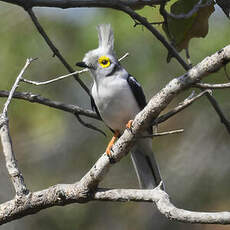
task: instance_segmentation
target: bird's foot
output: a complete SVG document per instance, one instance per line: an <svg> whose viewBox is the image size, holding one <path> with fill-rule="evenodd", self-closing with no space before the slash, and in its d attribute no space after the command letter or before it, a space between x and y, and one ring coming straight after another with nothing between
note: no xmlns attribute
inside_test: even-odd
<svg viewBox="0 0 230 230"><path fill-rule="evenodd" d="M126 128L130 130L131 130L132 125L133 121L134 120L129 120L127 124L126 123Z"/></svg>
<svg viewBox="0 0 230 230"><path fill-rule="evenodd" d="M109 158L110 162L111 163L115 163L115 161L111 155L112 148L116 140L119 135L119 132L117 131L115 131L114 135L110 141L106 149L106 153Z"/></svg>

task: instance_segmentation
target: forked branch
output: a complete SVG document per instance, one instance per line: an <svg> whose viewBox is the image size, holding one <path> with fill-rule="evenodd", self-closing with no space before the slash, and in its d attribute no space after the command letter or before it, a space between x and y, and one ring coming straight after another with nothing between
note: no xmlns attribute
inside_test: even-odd
<svg viewBox="0 0 230 230"><path fill-rule="evenodd" d="M14 93L17 88L18 87L24 73L27 68L33 60L34 59L27 59L26 63L25 65L16 79L16 80L9 94L5 104L4 105L2 114L0 114L0 133L3 150L4 156L5 156L6 166L16 193L16 196L23 196L27 194L29 192L24 182L24 179L18 167L13 149L12 142L9 132L8 117L7 112L8 114L8 108L11 102Z"/></svg>
<svg viewBox="0 0 230 230"><path fill-rule="evenodd" d="M98 185L103 179L112 165L105 152L95 164L79 182L71 185L57 185L42 191L26 194L21 198L19 202L15 199L0 205L0 223L2 224L7 222L36 212L42 209L57 205L64 205L75 202L86 202L94 199L107 200L112 200L111 193L115 200L119 201L128 198L134 201L152 201L156 204L158 209L167 217L173 219L185 222L196 223L217 223L226 224L230 223L230 212L208 213L192 212L175 208L168 199L168 195L158 188L153 190L105 190L97 189ZM225 63L230 62L230 45L213 55L206 58L200 63L192 68L184 75L172 80L158 93L151 99L147 105L135 118L132 124L132 132L125 130L123 134L116 143L113 148L112 158L117 162L128 153L134 142L135 138L142 129L149 126L164 108L182 91L190 87L212 72L219 70ZM135 199L132 193L135 192Z"/></svg>

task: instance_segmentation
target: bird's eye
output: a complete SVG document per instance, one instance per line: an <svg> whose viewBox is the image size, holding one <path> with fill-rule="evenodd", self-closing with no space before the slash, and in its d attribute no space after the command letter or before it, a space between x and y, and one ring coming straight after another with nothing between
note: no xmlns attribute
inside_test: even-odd
<svg viewBox="0 0 230 230"><path fill-rule="evenodd" d="M111 62L110 64L110 59L109 58L105 56L101 56L98 60L99 64L104 68L108 68L106 67L110 66Z"/></svg>

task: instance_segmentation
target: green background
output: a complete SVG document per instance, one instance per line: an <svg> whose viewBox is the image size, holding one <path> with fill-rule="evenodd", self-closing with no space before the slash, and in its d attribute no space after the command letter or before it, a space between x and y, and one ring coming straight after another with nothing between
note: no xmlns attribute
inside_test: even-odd
<svg viewBox="0 0 230 230"><path fill-rule="evenodd" d="M207 99L203 97L181 113L159 126L159 131L163 131L184 128L185 132L181 134L154 138L153 147L169 194L174 204L181 208L198 211L218 211L229 210L230 204L229 194L230 184L229 178L230 170L230 145L229 136ZM80 125L76 118L71 114L33 103L14 100L10 106L9 114L11 135L18 163L29 189L36 191L58 183L72 183L80 179L89 169L104 151L111 134L101 122L85 119L107 132L107 138ZM173 58L169 64L166 63L167 51L153 35L141 26L133 27L134 21L123 13L108 9L78 9L64 10L58 9L36 8L35 12L44 28L52 40L69 63L77 70L73 63L81 60L87 51L96 48L98 44L96 26L101 23L110 23L114 29L115 37L115 47L118 58L127 52L131 55L122 62L124 66L143 86L146 95L148 100L173 78L185 73L181 66ZM55 207L44 210L35 215L25 217L2 226L1 229L8 230L20 229L27 230L33 229L56 230L88 229L92 230L101 229L130 229L134 230L143 229L175 229L214 230L229 229L229 226L211 225L196 225L186 224L170 221L160 214L152 204L135 203L91 202L86 204L74 204L63 207ZM28 15L21 8L0 2L0 89L9 90L28 57L39 57L25 73L24 78L39 81L43 81L68 73L56 57L52 57L52 53L49 48L35 28ZM209 32L205 39L193 39L190 44L191 63L195 64L228 44L230 40L230 22L217 7L209 22ZM85 108L90 108L89 98L74 79L70 78L50 85L36 87L22 83L18 90L36 93L54 100L80 105ZM100 186L118 188L138 188L137 180L129 156L119 163L114 165ZM0 153L0 203L11 199L14 195L5 166L4 155ZM213 91L213 93L226 115L230 120L230 108L229 89ZM138 11L153 21L162 21L156 10L145 6L144 10ZM204 80L210 82L227 82L223 69L216 73L210 75ZM180 94L164 112L168 111L188 96L192 90L190 89ZM90 88L92 81L88 74L83 74L81 78ZM5 101L5 98L0 98L1 109Z"/></svg>

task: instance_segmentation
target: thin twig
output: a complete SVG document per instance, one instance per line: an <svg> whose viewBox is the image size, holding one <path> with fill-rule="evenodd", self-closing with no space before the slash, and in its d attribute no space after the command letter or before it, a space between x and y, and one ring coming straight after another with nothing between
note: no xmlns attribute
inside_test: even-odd
<svg viewBox="0 0 230 230"><path fill-rule="evenodd" d="M173 116L186 108L190 105L196 100L203 96L205 94L210 94L212 93L211 90L206 90L202 92L195 96L190 97L192 96L191 95L182 102L176 107L169 112L165 114L164 114L159 117L154 121L153 126L163 122L167 120Z"/></svg>
<svg viewBox="0 0 230 230"><path fill-rule="evenodd" d="M85 72L88 72L89 70L90 69L86 68L80 71L76 71L73 73L72 73L62 76L46 81L42 82L33 81L22 78L21 80L26 83L32 84L37 86L49 84L57 81L62 80L75 74L79 74L78 75ZM79 113L77 112L74 113L79 122L84 126L91 129L96 131L106 136L105 132L104 132L95 126L82 120ZM127 53L121 57L118 61L121 61L125 59L129 54L130 53Z"/></svg>
<svg viewBox="0 0 230 230"><path fill-rule="evenodd" d="M160 137L173 134L176 134L184 132L184 129L180 129L178 130L174 130L162 132L157 132L150 135L136 135L132 141L133 142L134 142L139 139L152 138L156 137Z"/></svg>
<svg viewBox="0 0 230 230"><path fill-rule="evenodd" d="M229 120L228 120L220 107L220 106L217 102L214 97L213 97L209 94L207 94L207 97L218 115L220 119L220 122L225 125L225 127L227 130L230 135L230 124Z"/></svg>
<svg viewBox="0 0 230 230"><path fill-rule="evenodd" d="M49 80L41 82L35 81L30 80L23 78L22 79L23 82L31 84L36 85L36 86L49 84L57 81L62 80L66 78L71 77L76 74L80 74L88 71L88 69L82 69L84 70L76 71L75 72L65 75Z"/></svg>
<svg viewBox="0 0 230 230"><path fill-rule="evenodd" d="M188 46L185 50L186 54L186 58L189 66L192 67L192 65L189 52L189 49Z"/></svg>
<svg viewBox="0 0 230 230"><path fill-rule="evenodd" d="M144 26L160 41L167 49L171 56L175 57L185 70L189 70L189 66L187 64L181 57L174 47L170 44L167 41L163 36L162 34L157 31L153 25L151 25L145 17L143 17L137 13L129 7L119 3L116 7L113 7L126 13L135 21L137 20L138 21Z"/></svg>
<svg viewBox="0 0 230 230"><path fill-rule="evenodd" d="M7 113L8 107L10 103L14 93L18 86L20 81L21 81L23 75L25 71L30 64L34 59L30 59L32 58L28 59L27 59L25 64L23 68L20 73L16 79L16 80L11 90L10 91L9 95L5 104L4 103L3 113L3 117L5 118L7 117Z"/></svg>
<svg viewBox="0 0 230 230"><path fill-rule="evenodd" d="M48 2L38 3L38 1L16 1L9 0L5 1L8 2L19 5L25 8L28 12L30 16L36 27L47 43L53 51L55 55L59 57L62 62L70 72L74 72L53 44L39 23L31 8L31 7L36 6L47 6L47 3L51 7L59 7L63 8L76 7L88 6L89 7L101 6L102 7L107 7L123 11L132 17L134 21L138 20L142 24L165 46L171 56L175 57L185 70L189 70L190 66L186 64L172 45L170 45L162 35L143 17L138 14L133 10L129 6L129 4L115 3L112 2L100 3L99 2L97 6L94 2L92 3L87 2L79 3L73 3L76 5L68 5L66 1L61 3L61 1L53 3ZM220 110L219 106L215 107L218 103L213 96L209 95L208 98L215 110ZM161 1L155 4L161 4L160 12L164 11L164 7L167 1ZM85 89L82 82L81 86L86 90L89 95L91 95L87 87ZM165 15L166 24L168 23ZM222 113L218 113L220 117ZM154 4L150 2L150 5ZM76 75L75 78L79 78ZM212 102L215 101L215 103ZM219 118L222 119L222 117Z"/></svg>
<svg viewBox="0 0 230 230"><path fill-rule="evenodd" d="M190 87L196 82L201 81L204 77L209 75L211 71L215 71L223 67L223 60L230 61L230 45L223 48L221 53L217 52L211 56L207 57L202 61L185 74L177 78L172 79L170 82L155 95L151 99L142 111L139 112L135 117L132 124L132 132L129 130L124 130L122 135L113 146L113 152L111 152L111 156L114 160L114 162L118 162L122 157L126 155L133 145L133 139L144 129L148 128L152 121L158 117L159 115L169 104L181 91L185 90ZM106 174L111 165L109 160L105 152L102 156L80 181L83 187L91 188L95 188L100 182Z"/></svg>
<svg viewBox="0 0 230 230"><path fill-rule="evenodd" d="M206 94L206 96L214 109L217 113L221 121L225 126L229 133L230 134L229 122L226 118L217 101L211 94ZM161 13L163 16L167 27L167 14L168 14L166 10L165 11L165 6L166 2L164 0L160 8ZM187 65L187 64L180 61L179 60L177 57L178 56L174 56L184 68L185 70L189 70L192 66ZM165 45L166 42L161 42ZM169 52L170 56L171 55L173 54ZM218 51L221 53L222 51L223 50ZM211 2L210 0L207 4ZM226 66L227 62L225 65ZM177 52L176 50L175 52Z"/></svg>
<svg viewBox="0 0 230 230"><path fill-rule="evenodd" d="M125 53L122 57L118 59L119 62L124 60L125 58L129 56L129 55L128 51L127 53Z"/></svg>
<svg viewBox="0 0 230 230"><path fill-rule="evenodd" d="M194 86L194 87L204 89L221 89L230 88L230 83L215 84L201 83L196 83Z"/></svg>
<svg viewBox="0 0 230 230"><path fill-rule="evenodd" d="M74 72L74 69L69 65L65 59L61 54L57 48L55 47L54 43L50 40L48 36L42 27L32 9L32 8L25 7L35 26L46 42L50 48L53 52L54 56L57 56L58 58L69 72L72 73ZM76 75L73 75L75 79L86 92L88 94L92 101L94 100L89 89L88 88L84 83L78 76L78 74L74 74ZM91 127L86 125L87 129ZM81 124L83 124L82 122Z"/></svg>
<svg viewBox="0 0 230 230"><path fill-rule="evenodd" d="M167 49L170 55L176 58L179 63L181 64L184 69L188 71L191 67L182 59L174 47L168 43L164 37L147 21L147 19L138 14L129 7L119 4L118 9L126 13L132 17L134 21L138 21L143 25L160 41ZM227 129L230 135L229 127L228 126L229 122L226 118L224 114L215 98L211 95L210 94L206 94L207 97L213 108L214 108L218 115L220 119ZM222 52L221 50L218 52Z"/></svg>
<svg viewBox="0 0 230 230"><path fill-rule="evenodd" d="M77 113L75 115L80 123L84 125L86 127L94 130L102 134L106 137L108 135L104 134L106 133L104 132L100 129L93 125L89 123L87 123L81 119L80 115Z"/></svg>
<svg viewBox="0 0 230 230"><path fill-rule="evenodd" d="M53 1L47 0L29 0L31 1L25 0L2 0L0 1L6 2L20 6L24 8L41 7L59 8L64 9L80 7L99 7L110 8L114 6L117 2L117 1L100 0L94 1L96 0L80 0L82 1L76 0L67 1L65 0L51 0ZM143 6L151 6L158 5L160 4L162 0L122 0L122 4L135 8L137 8Z"/></svg>
<svg viewBox="0 0 230 230"><path fill-rule="evenodd" d="M13 149L11 137L9 131L8 119L7 115L9 106L13 97L13 95L18 86L25 71L33 60L35 60L30 58L31 59L27 59L25 64L20 73L16 79L15 82L10 91L6 102L4 105L3 112L0 116L0 132L2 145L6 163L6 167L10 176L13 185L16 193L16 196L24 196L30 192L27 188L25 182L24 184L24 179L17 165L17 163Z"/></svg>
<svg viewBox="0 0 230 230"><path fill-rule="evenodd" d="M168 50L170 55L176 58L181 65L182 65L185 70L189 70L190 66L182 59L174 47L168 43L164 37L148 22L146 18L142 17L129 7L120 3L118 3L114 5L113 4L109 7L120 10L126 13L131 16L134 20L138 20L141 23L159 40ZM30 16L36 27L56 56L58 56L61 61L70 72L74 72L74 71L65 60L62 56L58 50L51 41L39 23L31 8L27 8L25 7L27 10ZM217 112L220 109L217 102L213 96L209 95L208 98L211 104ZM75 74L75 78L79 83L87 92L93 100L93 99L89 90L79 78ZM217 113L220 116L224 113L221 111ZM220 117L220 119L223 120L223 117ZM215 101L215 103L212 102Z"/></svg>
<svg viewBox="0 0 230 230"><path fill-rule="evenodd" d="M149 24L154 25L161 25L165 22L163 21L159 22L149 22ZM141 25L143 26L142 23L138 22L137 23L134 19L135 24L132 26L135 27Z"/></svg>
<svg viewBox="0 0 230 230"><path fill-rule="evenodd" d="M57 185L42 191L37 192L27 196L18 203L14 199L0 206L0 223L4 223L11 220L34 213L38 211L52 206L69 204L75 202L86 202L92 199L93 195L89 191L95 191L98 184L104 177L112 165L105 152L95 164L80 181L72 185ZM185 90L206 76L212 71L220 69L223 65L223 60L230 61L230 45L225 47L221 53L218 52L206 58L201 62L195 66L186 74L178 78L174 78L150 100L144 109L137 114L132 124L132 134L130 131L126 130L114 145L112 156L116 162L126 155L132 146L131 142L144 128L149 126L151 120L159 115L167 106L181 91ZM203 223L206 221L209 223L230 223L230 212L206 213L198 213L179 209L172 205L168 199L168 195L159 191L156 194L155 201L158 208L167 218L171 218L186 222L199 222ZM197 218L199 214L201 214L202 219ZM143 193L138 193L139 196L143 196ZM124 196L120 196L121 201ZM157 190L151 190L152 192ZM137 195L135 192L135 198Z"/></svg>
<svg viewBox="0 0 230 230"><path fill-rule="evenodd" d="M38 103L42 105L48 106L54 108L67 112L71 113L75 115L77 112L80 116L81 115L99 120L101 120L94 111L86 109L84 109L76 105L70 104L66 104L62 102L51 100L42 96L28 92L16 92L13 94L13 98L21 99L32 103ZM9 93L8 91L0 90L0 97L8 97Z"/></svg>
<svg viewBox="0 0 230 230"><path fill-rule="evenodd" d="M230 124L229 120L227 120L225 115L221 108L220 107L219 103L217 101L214 96L210 94L206 94L206 96L209 101L219 117L219 118L221 122L225 127L228 131L229 135L230 133Z"/></svg>
<svg viewBox="0 0 230 230"><path fill-rule="evenodd" d="M176 134L184 132L184 129L177 129L179 130L174 130L162 132L153 133L152 135L148 135L140 136L140 138L144 138L155 137L159 137L167 135Z"/></svg>
<svg viewBox="0 0 230 230"><path fill-rule="evenodd" d="M226 76L229 81L230 79L230 77L227 71L227 65L224 66L224 71Z"/></svg>
<svg viewBox="0 0 230 230"><path fill-rule="evenodd" d="M178 134L184 132L184 129L177 129L179 130L174 130L162 132L157 132L150 135L135 135L135 136L132 141L134 143L136 140L141 139L149 138L160 137L173 134ZM127 142L122 142L125 143Z"/></svg>
<svg viewBox="0 0 230 230"><path fill-rule="evenodd" d="M69 73L69 74L57 77L50 80L44 81L42 82L29 80L24 78L21 79L23 82L38 86L43 85L44 85L56 82L57 81L62 80L66 78L71 77L76 74L78 75L89 71L89 70L90 69L86 68L79 71L76 71L72 73ZM129 54L130 53L127 53L121 57L121 58L117 60L120 61L121 61L125 59Z"/></svg>
<svg viewBox="0 0 230 230"><path fill-rule="evenodd" d="M54 55L57 56L62 63L70 73L74 73L75 72L73 68L69 65L65 59L61 54L54 44L50 39L43 28L42 27L32 9L30 8L28 8L27 11L31 18L35 26L50 48L52 50ZM78 74L73 74L74 77L85 91L86 91L89 96L92 97L90 91L86 85L84 83L78 76ZM127 56L128 56L128 53L124 55ZM85 71L87 70L83 70L81 71Z"/></svg>
<svg viewBox="0 0 230 230"><path fill-rule="evenodd" d="M65 59L61 54L57 48L55 47L54 43L50 40L48 36L42 27L32 9L30 8L28 8L27 11L29 15L30 16L32 21L37 29L48 45L52 51L54 55L58 57L58 58L70 73L73 73L74 71L74 69L69 65ZM86 85L84 83L78 76L79 75L75 74L74 77L76 81L77 81L90 97L92 97L90 91Z"/></svg>

